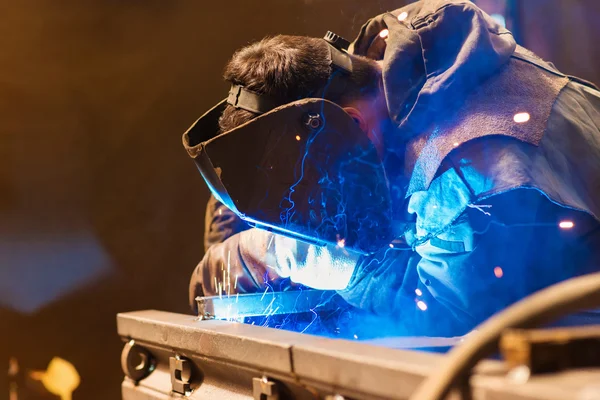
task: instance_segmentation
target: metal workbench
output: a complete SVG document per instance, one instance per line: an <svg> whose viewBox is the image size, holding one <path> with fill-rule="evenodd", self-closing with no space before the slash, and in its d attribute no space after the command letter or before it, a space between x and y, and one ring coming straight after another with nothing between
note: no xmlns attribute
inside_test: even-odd
<svg viewBox="0 0 600 400"><path fill-rule="evenodd" d="M444 355L417 351L393 349L357 341L332 339L221 320L201 320L193 316L149 310L121 314L117 316L118 333L125 342L121 362L126 376L122 384L122 397L127 400L182 398L199 399L247 399L270 400L297 399L407 399L424 378L434 371ZM498 361L486 361L479 364L471 380L475 399L556 400L574 399L587 400L600 398L600 369L581 370L531 377L525 384L509 379L503 363Z"/></svg>

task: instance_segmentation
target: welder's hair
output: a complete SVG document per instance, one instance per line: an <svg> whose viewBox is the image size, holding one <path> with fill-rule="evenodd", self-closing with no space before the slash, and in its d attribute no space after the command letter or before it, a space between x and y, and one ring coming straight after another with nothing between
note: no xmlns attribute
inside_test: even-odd
<svg viewBox="0 0 600 400"><path fill-rule="evenodd" d="M224 78L231 83L243 86L259 94L266 94L288 102L310 97L322 97L322 91L326 86L333 71L330 65L328 44L322 39L296 36L279 35L274 37L266 38L241 49L236 52L225 68ZM352 55L353 73L349 77L346 89L342 95L334 99L325 91L325 98L342 105L357 98L373 95L379 90L380 71L374 61L363 57ZM256 117L253 113L228 105L219 122L221 133L230 130Z"/></svg>

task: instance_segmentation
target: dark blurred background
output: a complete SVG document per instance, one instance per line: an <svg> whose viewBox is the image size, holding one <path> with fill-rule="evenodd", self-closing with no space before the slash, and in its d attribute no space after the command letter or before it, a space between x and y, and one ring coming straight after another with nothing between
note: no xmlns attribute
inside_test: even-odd
<svg viewBox="0 0 600 400"><path fill-rule="evenodd" d="M119 399L122 375L118 361L122 345L116 334L115 316L118 312L153 308L187 314L187 286L190 273L202 256L203 215L208 192L181 144L181 133L202 113L227 94L228 86L220 78L223 67L234 50L266 35L279 33L320 36L328 29L353 39L366 18L408 3L402 0L273 0L187 1L141 0L37 0L25 2L1 0L0 5L0 333L0 373L0 399L9 398L8 364L18 365L22 375L34 370L44 371L53 357L61 357L74 365L82 379L74 394L74 399ZM557 65L562 71L600 84L600 3L596 0L481 0L476 3L514 29L519 42Z"/></svg>

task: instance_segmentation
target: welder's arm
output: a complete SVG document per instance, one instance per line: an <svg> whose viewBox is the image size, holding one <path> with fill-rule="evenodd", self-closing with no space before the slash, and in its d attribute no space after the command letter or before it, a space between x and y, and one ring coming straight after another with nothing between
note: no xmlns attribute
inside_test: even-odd
<svg viewBox="0 0 600 400"><path fill-rule="evenodd" d="M274 235L274 242L270 252L277 272L280 277L289 278L293 282L316 289L327 290L340 290L345 289L354 273L360 255L341 247L332 245L316 246L279 235Z"/></svg>
<svg viewBox="0 0 600 400"><path fill-rule="evenodd" d="M410 308L414 308L415 290L418 284L418 275L416 271L416 266L421 258L413 250L394 250L386 247L374 255L360 258L350 282L346 288L338 292L349 304L377 315L384 316L389 316L393 315L402 316L409 312L407 306L407 301L412 304Z"/></svg>
<svg viewBox="0 0 600 400"><path fill-rule="evenodd" d="M439 320L437 329L443 324L454 325L454 329L463 329L462 333L472 328L495 313L534 292L556 283L581 274L590 272L594 265L590 262L592 250L598 244L588 244L593 239L588 233L591 217L578 211L561 208L534 190L520 189L485 200L485 209L470 208L444 232L416 247L422 258L417 267L424 302L429 312L435 309L446 310L446 317ZM564 231L557 224L563 218L574 222L576 228Z"/></svg>
<svg viewBox="0 0 600 400"><path fill-rule="evenodd" d="M267 252L269 233L253 228L231 235L221 243L215 243L210 246L192 274L190 285L190 303L193 309L197 310L194 299L198 296L213 296L222 293L251 293L260 290L265 284L278 278L274 270L268 267Z"/></svg>
<svg viewBox="0 0 600 400"><path fill-rule="evenodd" d="M190 302L195 310L194 300L196 296L209 296L221 293L250 293L262 290L268 285L280 290L281 282L285 280L315 288L335 290L345 288L353 272L358 256L336 247L319 247L307 244L259 229L252 228L231 236L221 243L212 244L192 275L190 286Z"/></svg>
<svg viewBox="0 0 600 400"><path fill-rule="evenodd" d="M229 288L243 293L253 291L256 285L244 268L242 263L238 262L238 254L237 250L239 239L235 235L251 228L232 211L220 202L211 194L206 207L205 221L204 244L205 255L192 274L189 293L191 307L196 310L195 297L215 295L219 293L219 282L226 293ZM223 270L229 271L229 277L234 279L233 284L227 280L228 276L223 277ZM237 275L239 281L239 290L235 281ZM234 262L231 266L232 252ZM233 237L230 242L223 243ZM227 284L232 285L228 288Z"/></svg>

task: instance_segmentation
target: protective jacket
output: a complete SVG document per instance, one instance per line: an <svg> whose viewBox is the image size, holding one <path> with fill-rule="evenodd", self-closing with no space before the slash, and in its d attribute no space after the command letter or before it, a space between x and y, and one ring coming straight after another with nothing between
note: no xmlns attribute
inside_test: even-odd
<svg viewBox="0 0 600 400"><path fill-rule="evenodd" d="M192 277L190 296L213 290L211 277L227 258L242 276L251 277L240 290L260 290L267 281L302 274L301 282L313 286L338 290L352 305L406 321L407 334L452 335L464 333L498 310L536 290L569 277L600 269L600 93L589 83L561 74L556 68L515 43L511 34L468 0L425 0L369 20L349 49L356 54L382 61L384 88L390 117L394 126L385 136L386 166L398 207L408 215L404 249L386 248L376 255L361 258L338 252L333 258L325 255L330 249L313 252L314 258L298 260L299 248L265 233L234 233L247 228L237 222L231 236L211 246ZM207 215L209 241L223 229L217 220L237 218L213 201Z"/></svg>

